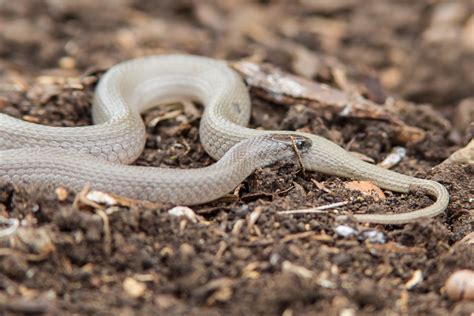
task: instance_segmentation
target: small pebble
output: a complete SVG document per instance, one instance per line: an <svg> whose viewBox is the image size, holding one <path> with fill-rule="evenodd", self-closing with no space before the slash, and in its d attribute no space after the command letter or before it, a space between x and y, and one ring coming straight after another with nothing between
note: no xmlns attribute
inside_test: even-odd
<svg viewBox="0 0 474 316"><path fill-rule="evenodd" d="M465 269L457 271L451 275L448 279L445 284L446 293L449 298L454 301L466 300L470 301L474 301L474 271Z"/></svg>
<svg viewBox="0 0 474 316"><path fill-rule="evenodd" d="M339 225L335 230L336 234L342 237L349 237L353 236L357 234L357 231L351 227L344 225Z"/></svg>
<svg viewBox="0 0 474 316"><path fill-rule="evenodd" d="M180 246L179 250L182 256L183 255L185 257L191 257L195 255L196 253L196 252L193 246L189 244L185 243L184 243Z"/></svg>
<svg viewBox="0 0 474 316"><path fill-rule="evenodd" d="M396 165L405 157L407 152L405 148L397 146L393 148L391 152L383 161L378 164L381 168L389 169Z"/></svg>
<svg viewBox="0 0 474 316"><path fill-rule="evenodd" d="M249 213L250 211L249 205L248 204L244 204L235 210L234 213L239 217L243 217Z"/></svg>
<svg viewBox="0 0 474 316"><path fill-rule="evenodd" d="M63 187L60 187L56 188L55 192L58 200L62 202L66 200L68 197L69 193L67 189Z"/></svg>
<svg viewBox="0 0 474 316"><path fill-rule="evenodd" d="M76 61L74 58L67 56L63 56L59 61L59 66L63 69L68 69L68 70L77 68L76 67Z"/></svg>
<svg viewBox="0 0 474 316"><path fill-rule="evenodd" d="M129 277L128 277L124 280L123 285L123 287L126 293L130 296L134 298L137 298L143 296L147 288L145 283L138 281L133 278Z"/></svg>
<svg viewBox="0 0 474 316"><path fill-rule="evenodd" d="M245 260L251 256L252 254L251 250L247 249L249 248L240 247L236 247L232 249L232 252L235 257L241 260Z"/></svg>
<svg viewBox="0 0 474 316"><path fill-rule="evenodd" d="M277 253L273 253L270 257L270 264L275 266L276 265L277 265L281 258L280 257Z"/></svg>
<svg viewBox="0 0 474 316"><path fill-rule="evenodd" d="M352 316L356 315L356 314L354 309L347 308L342 310L341 310L339 314L339 316Z"/></svg>
<svg viewBox="0 0 474 316"><path fill-rule="evenodd" d="M384 244L386 241L386 237L382 232L374 230L365 230L359 234L359 239L363 241L367 241L371 243L375 243Z"/></svg>

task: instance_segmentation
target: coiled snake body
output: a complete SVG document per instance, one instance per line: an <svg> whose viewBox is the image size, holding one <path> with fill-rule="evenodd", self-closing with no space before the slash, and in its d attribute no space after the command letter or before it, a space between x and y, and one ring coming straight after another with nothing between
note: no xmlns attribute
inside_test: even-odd
<svg viewBox="0 0 474 316"><path fill-rule="evenodd" d="M446 209L449 199L448 191L439 183L403 175L359 160L334 143L321 137L307 133L283 131L264 131L246 128L250 115L251 106L248 92L240 77L223 62L203 57L180 55L169 55L142 58L121 63L110 69L99 82L93 102L93 119L95 125L75 128L48 127L22 121L0 113L0 180L21 184L35 182L65 185L77 190L89 181L96 188L136 198L178 204L197 204L212 200L229 191L258 167L264 166L293 155L292 146L296 143L302 153L302 160L306 169L332 175L371 181L383 188L399 192L407 192L416 188L422 189L437 199L431 206L416 211L398 214L367 214L354 216L357 220L385 224L405 223L419 218L435 216ZM206 106L200 124L200 139L207 153L219 162L210 167L193 170L175 170L129 166L142 152L145 142L145 128L140 116L141 112L159 103L184 99L197 100ZM295 143L291 143L289 134L294 136Z"/></svg>

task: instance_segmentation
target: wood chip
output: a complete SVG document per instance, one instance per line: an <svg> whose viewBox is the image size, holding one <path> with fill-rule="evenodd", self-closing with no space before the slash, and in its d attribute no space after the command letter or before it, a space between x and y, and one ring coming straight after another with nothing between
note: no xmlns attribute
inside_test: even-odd
<svg viewBox="0 0 474 316"><path fill-rule="evenodd" d="M292 263L288 261L284 261L282 264L282 271L292 273L297 275L302 278L310 279L314 276L314 272L302 266L297 265Z"/></svg>
<svg viewBox="0 0 474 316"><path fill-rule="evenodd" d="M449 164L453 163L468 164L474 164L474 139L472 140L471 140L467 146L458 150L449 156L446 160L441 163L443 164Z"/></svg>
<svg viewBox="0 0 474 316"><path fill-rule="evenodd" d="M408 281L406 282L405 287L408 290L410 290L414 288L423 281L423 275L421 270L416 270L413 274L412 278Z"/></svg>
<svg viewBox="0 0 474 316"><path fill-rule="evenodd" d="M258 64L246 61L233 62L231 66L239 72L257 95L272 102L285 105L304 104L319 111L328 111L343 117L348 117L366 119L381 120L394 124L397 135L397 139L401 141L417 143L425 138L425 132L418 128L406 125L392 109L383 105L378 105L364 98L360 95L356 93L349 93L331 87L325 84L318 83L305 78L289 74L270 64Z"/></svg>
<svg viewBox="0 0 474 316"><path fill-rule="evenodd" d="M390 154L381 162L377 165L385 169L389 169L397 165L406 155L406 149L403 147L397 146L392 149L392 150Z"/></svg>

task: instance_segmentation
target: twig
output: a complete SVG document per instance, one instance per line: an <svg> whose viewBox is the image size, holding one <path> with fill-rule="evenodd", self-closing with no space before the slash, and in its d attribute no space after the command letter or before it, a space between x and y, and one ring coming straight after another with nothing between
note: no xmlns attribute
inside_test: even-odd
<svg viewBox="0 0 474 316"><path fill-rule="evenodd" d="M323 191L327 193L332 193L332 191L324 186L324 184L314 179L310 179L315 185L318 189Z"/></svg>
<svg viewBox="0 0 474 316"><path fill-rule="evenodd" d="M96 214L100 216L103 222L104 230L104 251L106 255L110 255L111 253L112 247L111 236L110 225L109 221L108 216L102 209L97 209L95 210Z"/></svg>
<svg viewBox="0 0 474 316"><path fill-rule="evenodd" d="M310 214L317 213L317 214L322 213L326 213L325 209L326 210L331 209L337 207L346 205L350 203L350 201L342 201L344 202L339 202L322 206L311 208L295 210L280 211L276 213L283 215L306 214Z"/></svg>
<svg viewBox="0 0 474 316"><path fill-rule="evenodd" d="M13 298L2 298L0 301L0 309L2 313L8 314L37 315L50 315L54 314L54 301L50 300L45 297L39 297L34 299L24 298L17 299Z"/></svg>
<svg viewBox="0 0 474 316"><path fill-rule="evenodd" d="M248 217L247 228L247 232L251 234L252 230L258 235L259 230L257 230L257 228L255 225L259 218L262 213L263 209L261 206L257 206L254 211L252 211Z"/></svg>
<svg viewBox="0 0 474 316"><path fill-rule="evenodd" d="M21 251L10 248L0 248L0 257L4 256L8 256L15 255L20 256L24 258L28 261L37 262L42 261L48 258L49 253L38 254L26 253L25 253Z"/></svg>
<svg viewBox="0 0 474 316"><path fill-rule="evenodd" d="M225 241L221 241L219 244L219 247L214 257L215 260L220 260L222 257L225 251L227 250L228 246Z"/></svg>
<svg viewBox="0 0 474 316"><path fill-rule="evenodd" d="M317 235L317 233L313 231L305 231L307 232L303 232L290 235L286 236L280 240L281 243L285 243L293 240L302 239L314 236L315 235Z"/></svg>
<svg viewBox="0 0 474 316"><path fill-rule="evenodd" d="M239 235L245 223L245 220L243 219L238 219L235 223L231 231L231 234L234 235Z"/></svg>
<svg viewBox="0 0 474 316"><path fill-rule="evenodd" d="M302 172L304 176L306 176L305 169L305 168L302 161L301 154L299 150L296 145L295 138L292 136L290 136L292 144L293 149L296 155Z"/></svg>
<svg viewBox="0 0 474 316"><path fill-rule="evenodd" d="M80 192L77 194L76 195L73 202L73 208L77 210L80 210L80 206L82 201L86 200L87 193L88 194L91 190L91 185L90 183L86 183ZM95 208L100 208L100 206L99 204L95 204L91 206Z"/></svg>

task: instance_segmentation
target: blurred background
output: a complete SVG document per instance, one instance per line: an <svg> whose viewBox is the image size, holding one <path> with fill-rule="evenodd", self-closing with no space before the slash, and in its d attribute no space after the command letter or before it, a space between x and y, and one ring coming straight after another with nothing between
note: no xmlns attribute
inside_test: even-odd
<svg viewBox="0 0 474 316"><path fill-rule="evenodd" d="M474 2L470 0L441 1L437 0L414 1L346 0L213 0L209 1L171 0L152 1L142 0L84 0L78 1L56 0L35 1L29 0L0 0L0 82L4 84L23 78L45 73L75 76L93 68L104 69L122 60L145 55L173 52L184 52L228 59L248 58L257 61L268 61L303 76L331 83L337 75L331 69L339 65L347 69L349 74L367 86L373 100L383 103L387 93L397 95L416 102L434 104L448 117L453 115L453 107L474 94Z"/></svg>

